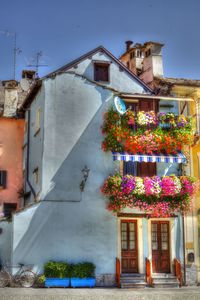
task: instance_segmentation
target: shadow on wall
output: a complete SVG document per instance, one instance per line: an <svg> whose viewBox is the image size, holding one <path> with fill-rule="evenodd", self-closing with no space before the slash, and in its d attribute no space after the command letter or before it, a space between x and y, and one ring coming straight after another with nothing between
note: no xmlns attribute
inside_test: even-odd
<svg viewBox="0 0 200 300"><path fill-rule="evenodd" d="M181 244L180 243L181 239L182 241L182 225L181 218L183 217L179 216L178 216L177 220L176 229L175 249L175 254L176 258L180 260L182 263L183 259L183 248Z"/></svg>
<svg viewBox="0 0 200 300"><path fill-rule="evenodd" d="M75 262L82 260L91 261L95 263L97 267L97 272L110 273L114 273L116 250L116 218L111 215L105 208L105 201L100 192L100 187L109 173L113 173L114 165L110 154L106 154L102 152L101 147L102 136L100 126L102 122L102 116L106 105L102 105L97 112L81 136L52 179L53 184L51 189L45 197L43 201L21 213L17 214L14 218L14 239L13 264L21 262L35 265L35 270L41 273L43 264L50 259L67 260ZM81 194L79 185L82 179L81 171L86 164L90 170L90 174L85 187L85 191ZM105 100L110 96L110 92L104 91L102 96Z"/></svg>

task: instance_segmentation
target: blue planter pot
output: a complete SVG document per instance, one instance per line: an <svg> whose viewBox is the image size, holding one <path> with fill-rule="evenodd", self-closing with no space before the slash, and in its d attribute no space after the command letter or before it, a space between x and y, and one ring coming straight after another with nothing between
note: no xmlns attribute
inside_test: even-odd
<svg viewBox="0 0 200 300"><path fill-rule="evenodd" d="M45 287L69 287L70 285L70 279L68 278L46 278L45 283Z"/></svg>
<svg viewBox="0 0 200 300"><path fill-rule="evenodd" d="M71 287L75 288L76 287L90 287L90 288L94 287L96 283L96 279L94 278L71 278Z"/></svg>

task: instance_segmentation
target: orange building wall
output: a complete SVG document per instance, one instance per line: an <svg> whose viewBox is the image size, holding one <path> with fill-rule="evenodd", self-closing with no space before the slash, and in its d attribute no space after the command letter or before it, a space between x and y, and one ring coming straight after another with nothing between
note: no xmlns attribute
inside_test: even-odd
<svg viewBox="0 0 200 300"><path fill-rule="evenodd" d="M19 197L18 192L23 186L23 175L22 166L23 162L22 160L23 154L22 145L23 147L24 125L24 120L11 119L7 118L0 118L0 170L6 170L7 174L6 189L0 189L0 214L3 210L3 203L16 203L18 209L20 206L20 201Z"/></svg>

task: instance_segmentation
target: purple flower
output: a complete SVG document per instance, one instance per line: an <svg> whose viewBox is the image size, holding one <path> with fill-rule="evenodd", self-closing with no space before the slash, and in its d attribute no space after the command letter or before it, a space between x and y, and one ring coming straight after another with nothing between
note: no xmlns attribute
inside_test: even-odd
<svg viewBox="0 0 200 300"><path fill-rule="evenodd" d="M122 185L121 183L122 189L122 190L125 194L129 194L135 187L136 186L135 179L133 176L129 175L125 175L122 179Z"/></svg>

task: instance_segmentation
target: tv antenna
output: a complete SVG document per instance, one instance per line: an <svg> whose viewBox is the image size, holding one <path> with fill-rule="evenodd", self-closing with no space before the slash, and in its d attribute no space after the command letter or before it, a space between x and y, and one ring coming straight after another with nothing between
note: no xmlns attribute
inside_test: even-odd
<svg viewBox="0 0 200 300"><path fill-rule="evenodd" d="M17 46L17 36L16 32L13 32L0 30L0 34L2 34L6 36L7 37L12 37L13 39L13 76L15 81L16 75L16 65L17 55L18 55L23 51L18 47Z"/></svg>
<svg viewBox="0 0 200 300"><path fill-rule="evenodd" d="M43 55L42 51L38 51L36 54L36 58L32 61L34 62L35 62L35 63L27 65L29 67L34 67L36 72L36 75L38 75L38 71L39 67L45 67L49 65L41 63L40 62L41 58Z"/></svg>

